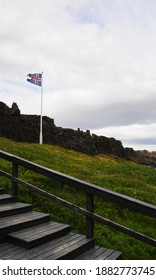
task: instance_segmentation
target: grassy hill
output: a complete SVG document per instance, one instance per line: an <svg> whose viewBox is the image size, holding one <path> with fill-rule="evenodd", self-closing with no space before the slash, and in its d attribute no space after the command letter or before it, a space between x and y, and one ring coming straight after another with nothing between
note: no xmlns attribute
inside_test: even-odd
<svg viewBox="0 0 156 280"><path fill-rule="evenodd" d="M114 156L103 155L99 156L90 156L70 150L64 149L58 146L44 145L21 143L17 143L4 138L0 138L0 149L13 154L58 171L112 190L150 203L156 205L156 171L154 168L140 165ZM102 225L95 223L95 237L98 245L123 251L123 258L128 259L156 259L156 248L150 246ZM156 239L156 220L142 215L138 213L131 212L126 209L110 203L97 200L95 202L95 212L105 217L148 235ZM53 220L70 224L74 232L85 233L85 218L80 215L53 202L50 202L43 198L20 187L19 199L26 202L33 203L34 208L43 211L49 212ZM26 179L31 183L83 207L85 206L85 196L77 191L67 186L59 184L51 180L20 168L20 178ZM4 187L8 193L10 189L8 181L0 176L0 187ZM4 168L8 171L11 167L9 163L0 159L0 169Z"/></svg>

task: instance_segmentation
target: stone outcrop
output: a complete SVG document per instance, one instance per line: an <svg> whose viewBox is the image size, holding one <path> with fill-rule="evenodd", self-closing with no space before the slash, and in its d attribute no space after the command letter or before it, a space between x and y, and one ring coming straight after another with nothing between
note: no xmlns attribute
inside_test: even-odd
<svg viewBox="0 0 156 280"><path fill-rule="evenodd" d="M103 136L98 136L94 134L91 135L89 129L85 132L79 129L75 130L67 128L58 127L54 124L54 120L48 117L44 116L43 119L43 142L47 144L52 144L59 145L66 148L71 149L85 153L90 155L107 154L112 154L120 157L129 158L136 156L136 152L132 149L124 148L121 141ZM12 107L10 108L2 102L0 102L0 137L6 137L13 140L17 141L33 143L38 143L39 141L40 120L40 116L34 115L25 115L21 114L19 109L16 103L13 103Z"/></svg>

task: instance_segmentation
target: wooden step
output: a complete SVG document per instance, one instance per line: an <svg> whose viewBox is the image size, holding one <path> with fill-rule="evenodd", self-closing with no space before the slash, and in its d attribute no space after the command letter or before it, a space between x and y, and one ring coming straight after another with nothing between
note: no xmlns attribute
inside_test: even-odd
<svg viewBox="0 0 156 280"><path fill-rule="evenodd" d="M11 216L1 218L0 221L0 235L4 235L12 232L18 230L31 226L46 222L50 221L50 215L33 211L31 211L31 212L19 214Z"/></svg>
<svg viewBox="0 0 156 280"><path fill-rule="evenodd" d="M13 233L8 234L7 239L13 243L17 244L25 248L29 248L29 249L39 245L45 242L47 242L55 238L57 238L68 233L70 229L70 227L71 226L63 224L54 222L49 221L51 222L44 223L25 229L13 232Z"/></svg>
<svg viewBox="0 0 156 280"><path fill-rule="evenodd" d="M41 259L50 260L56 260L61 259L63 260L68 259L72 259L77 256L77 255L94 246L94 239L87 239L85 236L77 234L72 233L68 233L68 234L45 243L33 248L29 249L23 248L17 245L6 242L0 244L0 259L23 260L23 259L28 260L30 259L35 260L43 260Z"/></svg>
<svg viewBox="0 0 156 280"><path fill-rule="evenodd" d="M12 196L8 194L0 194L0 206L2 204L16 202L16 197Z"/></svg>
<svg viewBox="0 0 156 280"><path fill-rule="evenodd" d="M7 242L0 244L0 259L8 259L15 260L32 259L37 260L46 259L53 260L62 259L85 260L112 260L121 259L122 253L118 251L115 251L97 246L92 246L95 243L93 242L88 245L88 241L86 247L91 246L91 248L86 250L84 239L85 237L73 234L68 234L63 237L57 239L46 243L28 250L17 245ZM77 249L80 248L80 252L79 249Z"/></svg>
<svg viewBox="0 0 156 280"><path fill-rule="evenodd" d="M120 251L116 251L97 246L95 246L90 249L79 255L75 258L73 259L78 260L112 260L121 259L122 253Z"/></svg>
<svg viewBox="0 0 156 280"><path fill-rule="evenodd" d="M12 202L14 203L4 204L0 205L0 217L4 217L13 215L27 212L32 210L32 205L18 202Z"/></svg>
<svg viewBox="0 0 156 280"><path fill-rule="evenodd" d="M77 235L77 237L72 241L67 244L58 248L56 254L53 254L45 258L46 260L49 259L49 260L54 258L56 260L68 260L72 259L77 256L77 255L82 253L87 250L93 246L94 246L95 242L94 237L93 239L89 239L82 235Z"/></svg>
<svg viewBox="0 0 156 280"><path fill-rule="evenodd" d="M121 252L95 246L95 242L94 239L89 239L82 235L71 233L69 231L71 226L50 221L50 215L48 214L32 211L32 205L18 202L16 202L16 197L6 194L0 188L0 259L5 260L5 259L18 260L34 260L70 260L88 260L92 259L99 260L107 260L120 259L122 254Z"/></svg>

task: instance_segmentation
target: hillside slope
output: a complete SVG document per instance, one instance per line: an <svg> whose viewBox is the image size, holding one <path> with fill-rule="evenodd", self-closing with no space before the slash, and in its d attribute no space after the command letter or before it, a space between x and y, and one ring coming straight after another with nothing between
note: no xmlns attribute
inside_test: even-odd
<svg viewBox="0 0 156 280"><path fill-rule="evenodd" d="M0 149L58 171L118 192L156 205L156 173L154 168L140 165L114 156L103 155L97 156L91 156L62 148L58 146L21 143L14 142L4 138L0 138ZM95 224L96 231L95 236L98 244L107 247L116 249L124 252L124 258L133 259L154 259L156 255L156 249L136 240L99 224ZM156 239L156 220L134 213L107 202L96 201L95 208L97 213L133 229L139 231ZM20 200L31 203L38 209L51 213L51 218L57 221L71 224L74 231L81 233L85 231L85 223L83 218L63 207L58 206L56 203L51 203L46 200L42 199L34 194L21 188L19 196ZM20 169L20 177L25 179L32 183L61 197L77 204L83 207L85 204L85 197L80 193L69 188L25 170ZM0 159L0 167L6 170L10 170L10 165ZM0 178L1 185L9 191L8 185L8 181L1 177ZM77 224L74 223L77 216Z"/></svg>

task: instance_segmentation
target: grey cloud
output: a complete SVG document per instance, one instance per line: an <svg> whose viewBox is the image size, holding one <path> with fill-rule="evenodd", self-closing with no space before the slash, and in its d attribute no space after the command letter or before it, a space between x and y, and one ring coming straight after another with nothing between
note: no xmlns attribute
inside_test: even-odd
<svg viewBox="0 0 156 280"><path fill-rule="evenodd" d="M129 144L131 144L135 143L137 145L156 145L156 138L144 137L136 138L135 136L134 138L129 140L129 142L128 140Z"/></svg>
<svg viewBox="0 0 156 280"><path fill-rule="evenodd" d="M73 102L69 102L63 98L63 92L62 97L64 101L64 105L65 106L61 105L61 119L57 120L66 126L74 126L78 127L80 126L85 129L98 129L103 127L116 126L121 126L133 124L144 124L155 123L156 117L156 112L155 108L156 100L155 96L151 101L149 98L145 97L139 100L133 100L113 102L112 100L111 104L105 104L105 99L101 100L98 100L97 104L94 106L93 102L90 106L90 101L88 96L88 105L87 102L87 98L84 97L85 101L84 101L86 105L84 106L81 104ZM94 96L95 102L96 104L96 96ZM56 116L57 119L57 113Z"/></svg>

